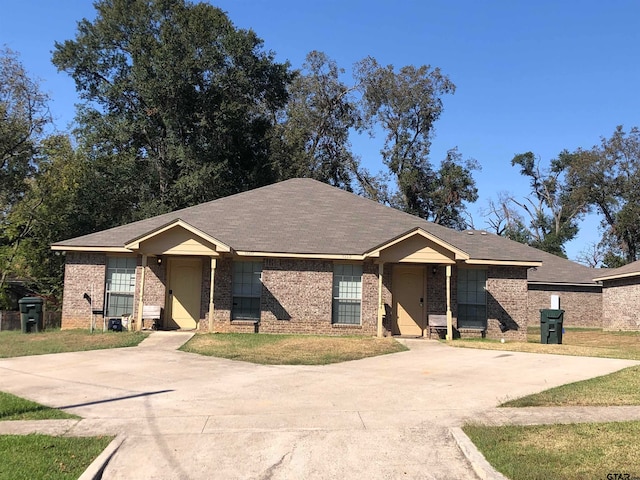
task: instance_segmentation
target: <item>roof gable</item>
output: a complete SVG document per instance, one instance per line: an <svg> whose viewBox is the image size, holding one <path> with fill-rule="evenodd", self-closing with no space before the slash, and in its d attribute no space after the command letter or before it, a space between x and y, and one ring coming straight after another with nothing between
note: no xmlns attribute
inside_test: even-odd
<svg viewBox="0 0 640 480"><path fill-rule="evenodd" d="M229 246L192 226L180 219L176 219L168 224L152 230L141 236L131 240L125 244L125 248L135 251L147 252L161 254L168 254L215 255L219 252L228 252L231 250Z"/></svg>

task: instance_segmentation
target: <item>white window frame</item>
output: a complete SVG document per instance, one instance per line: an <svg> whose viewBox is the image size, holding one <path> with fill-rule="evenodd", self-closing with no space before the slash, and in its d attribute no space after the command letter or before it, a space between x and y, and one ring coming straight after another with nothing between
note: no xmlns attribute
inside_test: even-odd
<svg viewBox="0 0 640 480"><path fill-rule="evenodd" d="M362 292L363 264L341 263L335 263L333 271L332 294L332 324L337 325L362 325ZM358 309L357 318L351 313L344 313L341 309L348 309L349 307ZM354 321L345 321L346 317Z"/></svg>
<svg viewBox="0 0 640 480"><path fill-rule="evenodd" d="M120 318L125 315L133 315L135 306L134 301L136 282L137 257L109 256L106 263L105 286L104 315L107 318ZM125 299L126 306L119 305L112 309L111 303L115 298Z"/></svg>

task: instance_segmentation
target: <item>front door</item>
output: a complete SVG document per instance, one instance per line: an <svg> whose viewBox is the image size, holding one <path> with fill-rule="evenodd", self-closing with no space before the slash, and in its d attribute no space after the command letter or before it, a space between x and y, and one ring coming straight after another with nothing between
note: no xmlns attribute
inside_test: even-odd
<svg viewBox="0 0 640 480"><path fill-rule="evenodd" d="M392 326L392 333L397 335L422 336L424 332L425 326L424 303L425 305L425 271L423 266L408 266L394 265L392 279L394 322Z"/></svg>
<svg viewBox="0 0 640 480"><path fill-rule="evenodd" d="M193 329L197 327L197 322L200 317L201 293L202 271L202 262L200 258L175 257L169 259L169 300L170 314L167 328Z"/></svg>

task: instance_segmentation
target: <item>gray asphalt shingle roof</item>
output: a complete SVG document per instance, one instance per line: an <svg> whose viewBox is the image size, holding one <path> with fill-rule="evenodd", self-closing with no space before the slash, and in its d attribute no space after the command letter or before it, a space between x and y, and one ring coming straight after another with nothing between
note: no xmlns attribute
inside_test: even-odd
<svg viewBox="0 0 640 480"><path fill-rule="evenodd" d="M360 255L412 230L418 228L467 253L471 259L481 260L537 262L544 258L543 252L487 232L458 232L311 179L293 179L118 227L55 243L55 248L72 247L79 248L122 247L130 241L179 219L236 250L243 251L300 254L343 254Z"/></svg>
<svg viewBox="0 0 640 480"><path fill-rule="evenodd" d="M599 280L620 278L627 277L640 276L640 260L639 260L618 268L612 269L608 269L598 273L595 278Z"/></svg>
<svg viewBox="0 0 640 480"><path fill-rule="evenodd" d="M528 271L528 278L529 282L537 283L552 284L598 285L593 278L599 274L601 270L591 268L581 264L557 256L543 251L538 251L541 259L543 263L542 266L533 268Z"/></svg>

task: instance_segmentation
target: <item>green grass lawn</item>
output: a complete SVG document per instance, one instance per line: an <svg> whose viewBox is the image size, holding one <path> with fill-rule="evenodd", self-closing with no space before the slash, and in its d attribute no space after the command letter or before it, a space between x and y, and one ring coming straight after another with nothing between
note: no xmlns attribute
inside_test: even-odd
<svg viewBox="0 0 640 480"><path fill-rule="evenodd" d="M91 463L106 447L113 438L109 436L73 438L31 434L32 435L0 435L0 480L67 479L77 479ZM78 417L4 392L0 392L0 421L11 420L77 419Z"/></svg>
<svg viewBox="0 0 640 480"><path fill-rule="evenodd" d="M494 467L512 480L534 480L551 479L564 480L622 478L640 478L640 421L625 422L530 426L500 426L466 425L463 430ZM640 366L635 366L607 375L558 387L504 403L503 407L597 406L640 405ZM567 328L561 345L540 345L540 329L535 327L528 330L528 342L508 342L504 344L489 341L467 342L467 346L505 350L632 359L640 360L640 334L636 332L604 332L598 329ZM629 474L616 477L608 474Z"/></svg>
<svg viewBox="0 0 640 480"><path fill-rule="evenodd" d="M56 437L32 434L33 435L0 435L0 480L25 480L46 479L50 480L77 479L91 463L106 447L114 437Z"/></svg>
<svg viewBox="0 0 640 480"><path fill-rule="evenodd" d="M57 409L50 408L42 405L5 392L0 392L0 421L7 420L32 420L55 419L77 419L78 417Z"/></svg>
<svg viewBox="0 0 640 480"><path fill-rule="evenodd" d="M640 478L640 421L627 422L532 426L485 426L469 425L462 427L464 431L492 465L499 471L512 480L546 480L625 479ZM606 476L614 473L629 474L621 477Z"/></svg>
<svg viewBox="0 0 640 480"><path fill-rule="evenodd" d="M91 333L86 330L48 330L44 332L24 334L20 331L6 331L0 332L0 358L80 351L136 346L147 336L148 332L107 332Z"/></svg>
<svg viewBox="0 0 640 480"><path fill-rule="evenodd" d="M262 364L311 365L327 364L398 352L408 350L405 346L393 339L389 338L355 337L338 337L303 335L249 334L201 334L193 337L181 350L194 353Z"/></svg>
<svg viewBox="0 0 640 480"><path fill-rule="evenodd" d="M508 341L503 344L496 340L490 339L459 339L448 343L453 346L508 351L518 351L536 353L613 358L640 360L640 332L620 332L604 331L600 329L577 328L567 327L563 336L562 344L540 344L540 327L529 327L527 331L527 342Z"/></svg>
<svg viewBox="0 0 640 480"><path fill-rule="evenodd" d="M557 387L535 394L503 403L502 407L559 406L613 406L640 405L640 366L634 366L606 375Z"/></svg>

